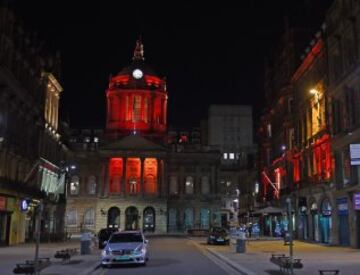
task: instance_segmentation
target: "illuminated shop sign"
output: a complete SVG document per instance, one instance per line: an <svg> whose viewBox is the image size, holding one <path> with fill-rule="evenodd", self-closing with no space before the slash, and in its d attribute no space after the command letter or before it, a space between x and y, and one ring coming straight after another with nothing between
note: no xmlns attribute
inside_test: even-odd
<svg viewBox="0 0 360 275"><path fill-rule="evenodd" d="M24 199L20 201L20 210L24 212L28 211L29 207L29 201L25 199Z"/></svg>
<svg viewBox="0 0 360 275"><path fill-rule="evenodd" d="M351 165L360 165L360 144L350 144L350 151Z"/></svg>
<svg viewBox="0 0 360 275"><path fill-rule="evenodd" d="M339 198L335 201L337 201L338 215L348 215L348 205L347 198Z"/></svg>
<svg viewBox="0 0 360 275"><path fill-rule="evenodd" d="M355 210L360 210L360 193L354 193L353 198L354 211Z"/></svg>

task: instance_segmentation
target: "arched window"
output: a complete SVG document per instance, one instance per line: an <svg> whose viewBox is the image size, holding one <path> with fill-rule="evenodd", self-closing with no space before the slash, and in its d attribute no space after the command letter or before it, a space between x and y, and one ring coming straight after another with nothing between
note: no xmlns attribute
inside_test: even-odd
<svg viewBox="0 0 360 275"><path fill-rule="evenodd" d="M153 207L146 207L143 212L143 231L146 232L154 232L155 230L155 211Z"/></svg>
<svg viewBox="0 0 360 275"><path fill-rule="evenodd" d="M75 209L71 209L67 211L66 222L67 225L70 226L76 226L77 224L77 210Z"/></svg>
<svg viewBox="0 0 360 275"><path fill-rule="evenodd" d="M79 177L77 176L73 176L71 177L70 188L70 194L73 195L78 195L79 193Z"/></svg>
<svg viewBox="0 0 360 275"><path fill-rule="evenodd" d="M93 208L90 208L86 210L84 214L84 225L87 226L93 226L94 224L95 216L95 212Z"/></svg>
<svg viewBox="0 0 360 275"><path fill-rule="evenodd" d="M189 176L187 178L186 176L185 189L185 193L188 194L193 194L194 192L194 182L193 177Z"/></svg>
<svg viewBox="0 0 360 275"><path fill-rule="evenodd" d="M118 228L120 225L120 209L117 207L111 207L108 211L108 227L114 227Z"/></svg>
<svg viewBox="0 0 360 275"><path fill-rule="evenodd" d="M136 96L133 97L133 122L136 122L140 121L141 117L141 96L136 95Z"/></svg>
<svg viewBox="0 0 360 275"><path fill-rule="evenodd" d="M88 181L87 185L88 189L88 194L92 195L96 194L96 177L92 175L88 177Z"/></svg>
<svg viewBox="0 0 360 275"><path fill-rule="evenodd" d="M209 178L207 176L203 176L202 178L201 176L201 193L204 194L208 194L210 193Z"/></svg>
<svg viewBox="0 0 360 275"><path fill-rule="evenodd" d="M173 195L176 194L178 194L178 184L177 177L175 176L170 176L169 179L169 193Z"/></svg>

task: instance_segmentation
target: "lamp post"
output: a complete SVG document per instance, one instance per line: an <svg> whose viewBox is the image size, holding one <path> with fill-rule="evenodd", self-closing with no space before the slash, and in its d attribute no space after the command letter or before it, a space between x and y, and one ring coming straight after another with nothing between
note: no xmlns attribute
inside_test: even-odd
<svg viewBox="0 0 360 275"><path fill-rule="evenodd" d="M289 196L286 200L288 209L289 225L289 249L290 267L290 275L291 275L295 274L293 272L293 229L292 212L292 208L291 199Z"/></svg>
<svg viewBox="0 0 360 275"><path fill-rule="evenodd" d="M36 239L35 256L34 260L35 268L35 274L39 274L39 249L41 233L41 221L44 205L43 206L43 201L42 198L36 208Z"/></svg>

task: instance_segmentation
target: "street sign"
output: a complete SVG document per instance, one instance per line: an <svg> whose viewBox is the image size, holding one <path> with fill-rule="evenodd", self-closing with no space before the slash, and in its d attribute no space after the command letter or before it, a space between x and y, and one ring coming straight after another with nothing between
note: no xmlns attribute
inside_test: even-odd
<svg viewBox="0 0 360 275"><path fill-rule="evenodd" d="M350 144L350 151L351 165L360 165L360 144Z"/></svg>
<svg viewBox="0 0 360 275"><path fill-rule="evenodd" d="M353 198L353 202L354 210L360 210L360 193L354 193Z"/></svg>

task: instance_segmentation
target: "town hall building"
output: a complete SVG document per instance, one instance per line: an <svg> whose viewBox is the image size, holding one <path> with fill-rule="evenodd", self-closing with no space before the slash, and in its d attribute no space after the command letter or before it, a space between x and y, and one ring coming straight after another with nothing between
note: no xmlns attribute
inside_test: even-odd
<svg viewBox="0 0 360 275"><path fill-rule="evenodd" d="M162 233L173 232L185 232L190 229L207 229L212 225L221 224L221 199L227 186L219 186L220 152L217 147L198 144L183 143L169 144L167 132L167 119L168 93L165 79L159 77L144 61L142 41L137 41L132 63L111 78L106 94L107 110L105 130L94 129L80 132L73 131L70 141L71 152L68 158L69 166L67 191L66 228L69 233L79 233L85 230L96 232L105 227L116 227L122 230L140 229L146 232Z"/></svg>

